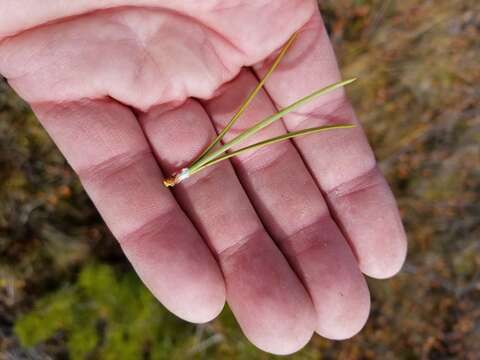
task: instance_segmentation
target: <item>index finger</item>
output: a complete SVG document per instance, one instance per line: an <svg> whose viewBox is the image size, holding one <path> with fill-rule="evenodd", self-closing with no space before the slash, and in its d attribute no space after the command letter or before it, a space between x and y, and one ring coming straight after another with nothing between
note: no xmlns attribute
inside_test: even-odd
<svg viewBox="0 0 480 360"><path fill-rule="evenodd" d="M399 271L406 255L406 238L395 201L385 180L377 168L375 159L361 126L345 131L331 131L320 136L302 137L294 140L296 145L320 188L325 194L331 210L357 256L361 270L368 275L379 278L389 277ZM279 109L316 90L340 80L340 74L332 47L319 13L315 13L311 20L300 30L297 40L285 57L282 63L264 86ZM345 91L341 89L319 98L299 111L285 116L284 121L290 132L302 128L321 126L330 123L358 123L353 110L345 95ZM264 74L269 65L260 65L255 68L260 77Z"/></svg>
<svg viewBox="0 0 480 360"><path fill-rule="evenodd" d="M66 158L78 174L86 190L135 269L149 289L167 308L178 316L193 322L206 322L218 315L224 305L225 293L223 278L214 258L199 234L168 190L163 187L161 171L136 118L128 108L112 100L100 99L57 103L33 104L33 109Z"/></svg>

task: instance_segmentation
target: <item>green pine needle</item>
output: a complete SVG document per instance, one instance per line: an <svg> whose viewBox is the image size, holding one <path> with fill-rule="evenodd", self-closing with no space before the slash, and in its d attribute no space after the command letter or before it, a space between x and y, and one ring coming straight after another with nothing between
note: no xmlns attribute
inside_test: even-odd
<svg viewBox="0 0 480 360"><path fill-rule="evenodd" d="M320 89L306 96L287 106L276 113L269 116L241 133L228 142L216 149L214 148L224 137L243 113L264 85L267 80L277 67L284 56L293 43L297 34L295 33L284 46L272 65L263 78L242 104L238 110L226 126L194 162L187 168L182 169L180 172L168 178L164 179L163 183L166 187L170 187L174 186L190 176L208 167L245 152L297 137L335 129L353 128L356 125L346 124L325 126L306 129L288 133L261 141L251 145L244 147L232 152L226 153L232 147L243 142L266 127L277 121L289 113L323 95L350 84L356 80L356 78L340 81Z"/></svg>
<svg viewBox="0 0 480 360"><path fill-rule="evenodd" d="M317 133L331 130L336 129L341 129L352 128L356 126L353 124L341 124L339 125L334 125L318 127L310 128L288 133L282 135L258 142L253 144L229 153L222 155L211 161L203 165L202 169L238 155L242 154L242 153L280 142L293 138Z"/></svg>
<svg viewBox="0 0 480 360"><path fill-rule="evenodd" d="M254 134L278 120L282 118L282 117L322 95L326 94L334 90L347 85L355 81L356 77L348 80L335 83L316 91L293 103L274 114L264 119L255 125L249 128L216 150L211 152L189 166L190 174L193 174L201 170L204 165L214 160L223 154L232 147L244 141Z"/></svg>
<svg viewBox="0 0 480 360"><path fill-rule="evenodd" d="M201 154L194 162L194 163L198 161L208 154L211 149L221 141L238 119L243 113L262 88L267 80L270 76L275 70L282 60L286 53L293 43L297 36L297 33L294 33L287 42L282 49L272 65L267 72L254 89L245 100L229 122L213 141Z"/></svg>

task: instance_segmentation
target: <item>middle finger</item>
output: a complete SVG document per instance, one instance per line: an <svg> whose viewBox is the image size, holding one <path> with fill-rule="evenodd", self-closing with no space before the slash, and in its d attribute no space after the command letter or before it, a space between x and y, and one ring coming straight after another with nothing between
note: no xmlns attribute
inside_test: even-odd
<svg viewBox="0 0 480 360"><path fill-rule="evenodd" d="M314 311L308 294L291 268L264 228L235 174L230 162L226 161L203 171L177 185L174 189L175 196L217 257L225 277L228 302L247 337L260 348L273 353L284 354L296 351L310 339L314 329ZM185 166L201 152L214 135L213 127L208 116L200 104L192 99L169 111L160 108L154 109L141 118L145 132L153 147L161 166L168 174Z"/></svg>

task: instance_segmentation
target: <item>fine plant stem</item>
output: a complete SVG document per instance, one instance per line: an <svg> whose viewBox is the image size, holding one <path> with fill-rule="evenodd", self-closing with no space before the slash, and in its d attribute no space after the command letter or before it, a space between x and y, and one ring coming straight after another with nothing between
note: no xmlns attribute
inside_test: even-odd
<svg viewBox="0 0 480 360"><path fill-rule="evenodd" d="M331 130L336 129L343 129L352 128L356 126L353 124L342 124L338 125L334 125L318 127L310 128L288 133L259 142L253 144L223 155L203 165L202 169L203 169L209 166L214 165L222 161L239 155L245 152L260 148L269 145L284 141L289 139Z"/></svg>
<svg viewBox="0 0 480 360"><path fill-rule="evenodd" d="M338 82L320 89L306 96L286 107L274 114L264 119L255 125L249 128L237 136L233 139L216 150L209 153L204 156L196 162L189 166L188 170L193 174L199 171L208 163L214 160L234 146L246 140L251 136L291 112L320 96L347 85L355 81L356 77L348 80Z"/></svg>
<svg viewBox="0 0 480 360"><path fill-rule="evenodd" d="M213 141L198 157L193 163L194 164L202 159L206 155L210 152L210 150L214 147L223 139L225 135L231 128L236 122L259 92L265 83L278 66L288 50L291 46L297 36L297 33L294 33L283 47L274 62L271 66L268 71L249 95L241 105L237 112L234 115L229 122Z"/></svg>

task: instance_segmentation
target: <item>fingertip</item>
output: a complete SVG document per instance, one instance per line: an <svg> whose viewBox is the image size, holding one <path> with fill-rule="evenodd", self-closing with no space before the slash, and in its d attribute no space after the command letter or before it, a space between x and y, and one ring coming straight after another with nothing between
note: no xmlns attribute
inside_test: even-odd
<svg viewBox="0 0 480 360"><path fill-rule="evenodd" d="M305 346L313 335L316 325L316 313L308 293L283 257L283 255L263 231L253 237L240 248L222 254L221 258L227 285L227 296L229 304L243 332L250 342L263 351L278 355L285 355L293 353Z"/></svg>
<svg viewBox="0 0 480 360"><path fill-rule="evenodd" d="M317 333L323 337L332 340L345 340L351 338L359 333L365 325L368 319L370 312L371 304L369 292L366 283L365 283L361 292L356 294L356 297L354 301L350 300L348 306L339 305L338 310L332 309L331 316L319 323L317 329Z"/></svg>
<svg viewBox="0 0 480 360"><path fill-rule="evenodd" d="M185 305L175 310L176 315L186 321L196 324L203 324L214 320L223 310L225 303L225 289L222 282L205 289L203 285L196 289L193 289L190 297L191 302L184 302Z"/></svg>
<svg viewBox="0 0 480 360"><path fill-rule="evenodd" d="M407 239L405 234L402 229L396 236L394 236L385 242L389 244L389 249L383 254L376 257L372 256L364 256L359 265L362 272L369 277L377 279L387 279L394 276L400 272L406 259L407 253Z"/></svg>
<svg viewBox="0 0 480 360"><path fill-rule="evenodd" d="M329 200L336 216L357 257L359 267L364 274L370 277L380 279L390 278L400 271L407 255L407 241L405 232L395 199L385 179L379 169L375 167L334 190L329 192Z"/></svg>
<svg viewBox="0 0 480 360"><path fill-rule="evenodd" d="M315 326L315 315L311 307L308 307L299 318L293 318L290 320L285 319L286 321L276 323L270 332L262 334L251 334L247 331L244 332L246 336L255 346L264 351L276 355L289 355L297 352L307 345L314 334Z"/></svg>

